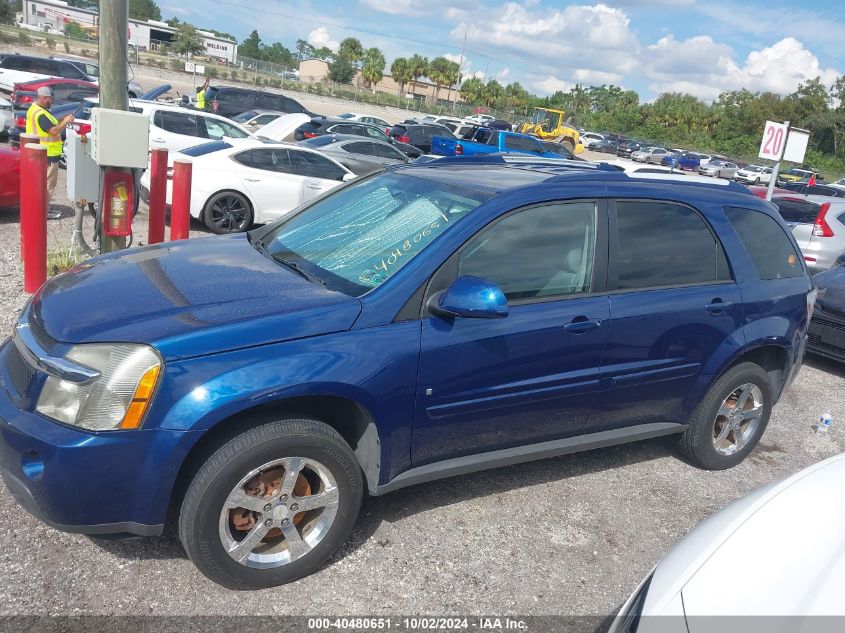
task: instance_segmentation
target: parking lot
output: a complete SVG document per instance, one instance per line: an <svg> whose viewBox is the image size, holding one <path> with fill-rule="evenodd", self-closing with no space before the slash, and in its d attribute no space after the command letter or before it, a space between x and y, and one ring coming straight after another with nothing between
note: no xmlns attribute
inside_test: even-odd
<svg viewBox="0 0 845 633"><path fill-rule="evenodd" d="M671 437L463 476L409 488L366 502L353 536L321 571L292 585L248 593L233 592L217 586L198 573L172 535L146 540L106 540L56 532L22 511L4 488L0 492L0 535L5 572L0 580L0 611L4 614L254 615L387 614L607 615L617 609L649 569L696 524L746 493L845 449L845 367L811 357L774 411L768 430L749 459L729 471L707 472L688 465L678 457ZM1 211L0 216L0 328L7 333L25 300L19 254L19 227L17 211ZM69 206L64 219L48 222L51 250L69 242L72 226ZM830 435L816 435L810 427L824 411L832 413L834 422ZM146 215L143 206L134 226L141 242L146 231ZM192 239L207 235L195 224ZM56 191L64 192L63 179Z"/></svg>

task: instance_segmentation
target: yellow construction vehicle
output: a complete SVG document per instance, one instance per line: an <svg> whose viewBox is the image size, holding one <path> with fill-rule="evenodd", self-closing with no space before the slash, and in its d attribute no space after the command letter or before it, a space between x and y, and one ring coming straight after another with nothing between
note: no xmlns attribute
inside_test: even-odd
<svg viewBox="0 0 845 633"><path fill-rule="evenodd" d="M520 129L521 133L535 136L543 140L556 142L565 145L574 153L579 153L583 151L584 147L581 141L579 132L567 124L564 118L565 112L560 110L536 107L532 121L523 123Z"/></svg>

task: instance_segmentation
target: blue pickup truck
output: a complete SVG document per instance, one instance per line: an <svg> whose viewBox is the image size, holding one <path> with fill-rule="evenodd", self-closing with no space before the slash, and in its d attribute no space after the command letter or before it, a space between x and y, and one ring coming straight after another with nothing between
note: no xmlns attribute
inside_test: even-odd
<svg viewBox="0 0 845 633"><path fill-rule="evenodd" d="M502 131L484 127L479 127L466 139L460 139L437 136L432 138L432 153L441 156L469 156L483 154L504 153L527 154L551 158L561 158L560 154L546 150L537 138L527 135Z"/></svg>

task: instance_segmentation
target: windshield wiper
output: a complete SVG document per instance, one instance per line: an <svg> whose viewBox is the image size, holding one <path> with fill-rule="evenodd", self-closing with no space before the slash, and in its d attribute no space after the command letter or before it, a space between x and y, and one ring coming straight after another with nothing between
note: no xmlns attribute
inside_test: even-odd
<svg viewBox="0 0 845 633"><path fill-rule="evenodd" d="M296 262L285 259L279 255L275 254L271 254L271 257L277 262L292 270L307 280L318 283L324 287L326 287L326 282L312 273L309 272L304 269Z"/></svg>

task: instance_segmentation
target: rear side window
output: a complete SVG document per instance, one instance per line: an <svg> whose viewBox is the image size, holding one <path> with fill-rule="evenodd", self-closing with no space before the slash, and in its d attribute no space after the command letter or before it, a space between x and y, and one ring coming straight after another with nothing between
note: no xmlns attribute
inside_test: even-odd
<svg viewBox="0 0 845 633"><path fill-rule="evenodd" d="M314 178L341 181L345 175L347 173L331 161L315 153L291 150L289 154L291 168L291 172L302 176Z"/></svg>
<svg viewBox="0 0 845 633"><path fill-rule="evenodd" d="M374 155L373 144L368 142L356 142L344 145L342 149L347 152L368 155Z"/></svg>
<svg viewBox="0 0 845 633"><path fill-rule="evenodd" d="M791 223L810 224L814 224L821 206L804 200L776 199L772 200L776 205L781 215L785 221Z"/></svg>
<svg viewBox="0 0 845 633"><path fill-rule="evenodd" d="M506 135L505 140L505 147L508 149L538 153L542 152L540 145L531 139L523 137L517 136Z"/></svg>
<svg viewBox="0 0 845 633"><path fill-rule="evenodd" d="M172 133L183 135L201 137L198 121L195 115L178 112L174 112L163 110L158 110L154 116L154 125L162 129Z"/></svg>
<svg viewBox="0 0 845 633"><path fill-rule="evenodd" d="M744 208L726 207L725 214L740 238L754 264L761 279L767 280L797 277L804 273L799 256L784 230L775 220L764 213Z"/></svg>
<svg viewBox="0 0 845 633"><path fill-rule="evenodd" d="M616 201L616 212L618 243L615 262L619 289L635 289L685 285L731 279L721 246L701 216L689 207L669 203L651 202Z"/></svg>

